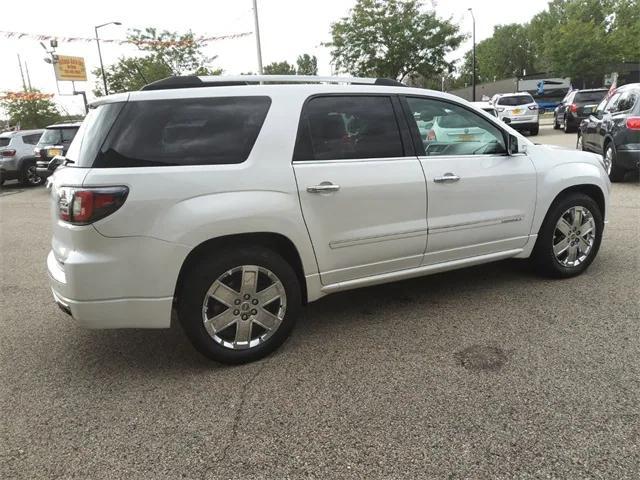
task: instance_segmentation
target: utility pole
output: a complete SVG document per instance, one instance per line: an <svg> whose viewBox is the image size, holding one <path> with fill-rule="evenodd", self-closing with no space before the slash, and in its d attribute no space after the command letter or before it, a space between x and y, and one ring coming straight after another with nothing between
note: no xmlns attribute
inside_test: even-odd
<svg viewBox="0 0 640 480"><path fill-rule="evenodd" d="M22 82L23 87L23 91L27 91L27 87L26 85L25 78L22 65L21 58L19 54L17 54L18 62L19 62L19 66Z"/></svg>
<svg viewBox="0 0 640 480"><path fill-rule="evenodd" d="M473 23L473 39L472 62L472 101L476 102L476 46L475 23L475 17L472 8L468 8L468 10L471 14Z"/></svg>
<svg viewBox="0 0 640 480"><path fill-rule="evenodd" d="M257 0L253 0L253 8L254 16L255 32L257 52L258 66L258 72L261 76L263 74L263 70L261 48L259 25L257 6Z"/></svg>
<svg viewBox="0 0 640 480"><path fill-rule="evenodd" d="M32 91L32 85L30 80L30 76L27 62L25 60L25 63L24 63L27 81L29 91Z"/></svg>

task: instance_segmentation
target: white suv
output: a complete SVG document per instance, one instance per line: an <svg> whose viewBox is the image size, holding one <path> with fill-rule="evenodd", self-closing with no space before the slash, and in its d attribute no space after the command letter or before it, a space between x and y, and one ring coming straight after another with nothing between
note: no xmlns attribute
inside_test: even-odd
<svg viewBox="0 0 640 480"><path fill-rule="evenodd" d="M258 359L278 347L289 334L302 306L327 294L509 258L531 258L541 273L566 278L583 272L596 256L602 238L610 184L598 155L534 144L494 117L449 94L407 87L389 80L272 76L268 77L176 77L148 85L142 91L109 96L96 101L67 153L69 163L52 177L53 239L47 262L54 298L81 325L92 328L169 328L173 309L196 349L221 362L238 363ZM455 125L472 133L425 139L416 124L455 115Z"/></svg>
<svg viewBox="0 0 640 480"><path fill-rule="evenodd" d="M519 131L527 131L533 136L538 135L539 131L539 109L537 104L531 95L526 92L517 93L500 94L493 97L492 101L498 113L499 118L506 122L513 128Z"/></svg>

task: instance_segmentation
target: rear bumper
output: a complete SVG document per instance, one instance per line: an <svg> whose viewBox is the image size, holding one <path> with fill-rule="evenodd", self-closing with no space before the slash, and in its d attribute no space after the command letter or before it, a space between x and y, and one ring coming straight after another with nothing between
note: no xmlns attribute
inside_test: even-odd
<svg viewBox="0 0 640 480"><path fill-rule="evenodd" d="M635 169L640 168L640 149L626 149L619 147L616 150L616 160L617 164L627 169Z"/></svg>
<svg viewBox="0 0 640 480"><path fill-rule="evenodd" d="M539 127L539 122L537 121L533 122L529 121L525 122L515 122L513 121L508 125L512 128L519 131L521 130L525 130L538 129Z"/></svg>

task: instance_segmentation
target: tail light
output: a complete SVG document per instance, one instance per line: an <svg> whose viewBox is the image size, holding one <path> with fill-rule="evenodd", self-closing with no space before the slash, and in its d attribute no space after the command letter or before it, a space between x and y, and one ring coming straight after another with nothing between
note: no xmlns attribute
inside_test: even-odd
<svg viewBox="0 0 640 480"><path fill-rule="evenodd" d="M3 157L11 157L15 155L16 154L16 150L14 149L8 149L0 152L0 155Z"/></svg>
<svg viewBox="0 0 640 480"><path fill-rule="evenodd" d="M569 110L574 113L577 112L578 106L574 103L569 106Z"/></svg>
<svg viewBox="0 0 640 480"><path fill-rule="evenodd" d="M538 105L531 105L527 108L530 110L538 110Z"/></svg>
<svg viewBox="0 0 640 480"><path fill-rule="evenodd" d="M113 187L60 187L56 190L55 207L57 208L58 216L63 221L76 225L85 225L93 223L112 214L120 208L124 203L127 197L129 190L126 186L117 186Z"/></svg>
<svg viewBox="0 0 640 480"><path fill-rule="evenodd" d="M640 130L640 117L635 116L637 117L628 117L626 121L626 125L627 129L632 130Z"/></svg>
<svg viewBox="0 0 640 480"><path fill-rule="evenodd" d="M496 109L498 112L502 112L506 109L503 107L496 107Z"/></svg>
<svg viewBox="0 0 640 480"><path fill-rule="evenodd" d="M432 142L437 140L436 134L434 130L432 129L431 129L427 132L426 139L426 140Z"/></svg>

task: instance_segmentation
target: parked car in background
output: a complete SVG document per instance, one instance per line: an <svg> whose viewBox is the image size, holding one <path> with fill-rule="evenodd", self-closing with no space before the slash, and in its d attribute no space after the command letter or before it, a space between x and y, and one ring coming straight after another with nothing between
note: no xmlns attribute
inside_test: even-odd
<svg viewBox="0 0 640 480"><path fill-rule="evenodd" d="M594 89L574 90L568 93L554 110L554 129L564 128L565 134L576 130L582 121L592 113L607 94L608 90L601 88L599 89Z"/></svg>
<svg viewBox="0 0 640 480"><path fill-rule="evenodd" d="M75 123L55 124L47 127L35 148L34 153L36 157L36 172L43 179L51 175L58 165L50 161L55 157L61 155L65 155L81 124L81 122Z"/></svg>
<svg viewBox="0 0 640 480"><path fill-rule="evenodd" d="M507 119L510 126L519 131L527 131L532 135L537 135L539 132L539 116L538 105L530 94L525 91L520 93L516 93L500 94L493 97L492 102L497 111L499 119Z"/></svg>
<svg viewBox="0 0 640 480"><path fill-rule="evenodd" d="M492 103L487 101L481 101L479 102L471 102L472 105L484 111L485 111L493 116L498 117L498 115L496 109Z"/></svg>
<svg viewBox="0 0 640 480"><path fill-rule="evenodd" d="M509 258L529 258L541 274L567 279L584 272L595 258L603 235L610 187L600 156L535 144L496 118L479 111L460 98L440 92L407 87L391 79L278 76L242 76L174 77L149 84L140 91L102 97L96 101L66 156L74 163L57 170L51 179L53 241L47 264L54 300L82 325L92 328L168 328L173 310L195 348L212 359L229 363L249 362L267 355L286 340L303 305L329 294ZM421 136L417 119L460 131L431 142Z"/></svg>
<svg viewBox="0 0 640 480"><path fill-rule="evenodd" d="M26 130L14 132L6 132L0 134L0 185L6 180L18 179L24 186L34 186L42 183L42 179L36 174L36 163L33 153L33 149L42 135L43 130Z"/></svg>
<svg viewBox="0 0 640 480"><path fill-rule="evenodd" d="M640 83L621 85L610 98L605 98L580 125L578 133L577 144L578 149L597 153L603 156L604 162L611 181L622 181L627 172L640 169Z"/></svg>

